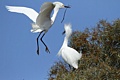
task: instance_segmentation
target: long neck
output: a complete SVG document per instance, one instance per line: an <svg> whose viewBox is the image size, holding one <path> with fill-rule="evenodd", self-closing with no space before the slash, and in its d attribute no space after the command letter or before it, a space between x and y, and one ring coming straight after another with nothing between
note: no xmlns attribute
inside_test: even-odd
<svg viewBox="0 0 120 80"><path fill-rule="evenodd" d="M64 41L62 46L64 47L68 45L68 37L66 37L65 36Z"/></svg>
<svg viewBox="0 0 120 80"><path fill-rule="evenodd" d="M55 7L54 10L54 12L51 18L52 22L54 23L55 20L58 12L59 10L59 8Z"/></svg>

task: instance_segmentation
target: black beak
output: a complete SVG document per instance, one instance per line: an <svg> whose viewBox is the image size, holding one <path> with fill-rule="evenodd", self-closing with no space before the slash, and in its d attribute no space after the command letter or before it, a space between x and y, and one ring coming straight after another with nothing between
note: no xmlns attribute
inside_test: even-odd
<svg viewBox="0 0 120 80"><path fill-rule="evenodd" d="M69 6L63 6L66 8L72 8Z"/></svg>
<svg viewBox="0 0 120 80"><path fill-rule="evenodd" d="M66 34L65 33L65 31L63 31L62 35Z"/></svg>

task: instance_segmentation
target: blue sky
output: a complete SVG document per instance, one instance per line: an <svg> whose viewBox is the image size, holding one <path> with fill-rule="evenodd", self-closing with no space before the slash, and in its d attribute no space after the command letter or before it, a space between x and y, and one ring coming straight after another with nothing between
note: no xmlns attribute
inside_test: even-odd
<svg viewBox="0 0 120 80"><path fill-rule="evenodd" d="M31 24L32 22L29 18L24 15L15 13L8 12L5 7L5 5L19 6L23 6L32 8L39 12L41 4L44 2L48 2L46 1L53 2L57 0L54 0L0 0L0 49L0 80L47 80L49 71L51 66L55 64L53 63L57 61L62 58L60 58L56 55L60 48L62 44L64 37L62 34L63 30L64 23L71 23L73 26L73 31L78 30L82 31L86 28L90 28L94 27L99 20L104 19L111 22L118 18L120 18L120 8L119 10L120 4L120 0L58 0L62 2L66 5L71 5L71 9L68 9L66 15L65 19L63 23L61 23L65 9L61 9L58 14L55 22L51 29L48 32L44 37L43 39L49 48L49 49L51 53L49 54L45 52L45 48L43 44L40 42L40 53L39 57L36 53L36 37L39 35L36 33L34 34L30 32L31 28Z"/></svg>

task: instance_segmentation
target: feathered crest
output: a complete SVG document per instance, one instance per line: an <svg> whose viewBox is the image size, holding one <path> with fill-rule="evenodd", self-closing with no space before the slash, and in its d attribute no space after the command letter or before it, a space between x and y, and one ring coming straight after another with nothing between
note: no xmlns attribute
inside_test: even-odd
<svg viewBox="0 0 120 80"><path fill-rule="evenodd" d="M65 24L64 27L66 36L69 37L72 33L72 26L69 22L68 24Z"/></svg>

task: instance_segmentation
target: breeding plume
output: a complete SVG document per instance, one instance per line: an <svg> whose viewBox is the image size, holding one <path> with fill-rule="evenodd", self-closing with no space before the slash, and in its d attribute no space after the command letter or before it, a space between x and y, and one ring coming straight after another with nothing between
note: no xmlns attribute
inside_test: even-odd
<svg viewBox="0 0 120 80"><path fill-rule="evenodd" d="M70 47L68 47L68 42L70 35L71 37L72 32L71 25L69 24L65 24L64 29L65 29L64 34L65 32L65 36L63 44L61 48L58 53L59 56L63 56L62 57L65 61L66 62L73 67L77 69L78 67L78 59L79 61L82 56L82 53L81 52L79 53L74 49Z"/></svg>
<svg viewBox="0 0 120 80"><path fill-rule="evenodd" d="M40 39L42 43L43 43L46 48L46 50L45 48L46 52L50 53L50 52L47 46L42 39L46 33L50 28L53 24L57 15L58 12L60 8L70 8L69 6L65 6L63 3L59 2L52 2L54 3L48 2L46 2L41 6L40 13L38 13L34 10L30 8L17 6L7 6L5 7L9 10L8 11L12 12L21 13L27 16L33 21L32 26L31 32L36 33L38 32L39 34L37 38L37 53L39 56L39 44L38 40L41 34L41 33L45 32L44 33L41 37ZM54 8L54 12L52 16L53 17L50 17L51 13Z"/></svg>

